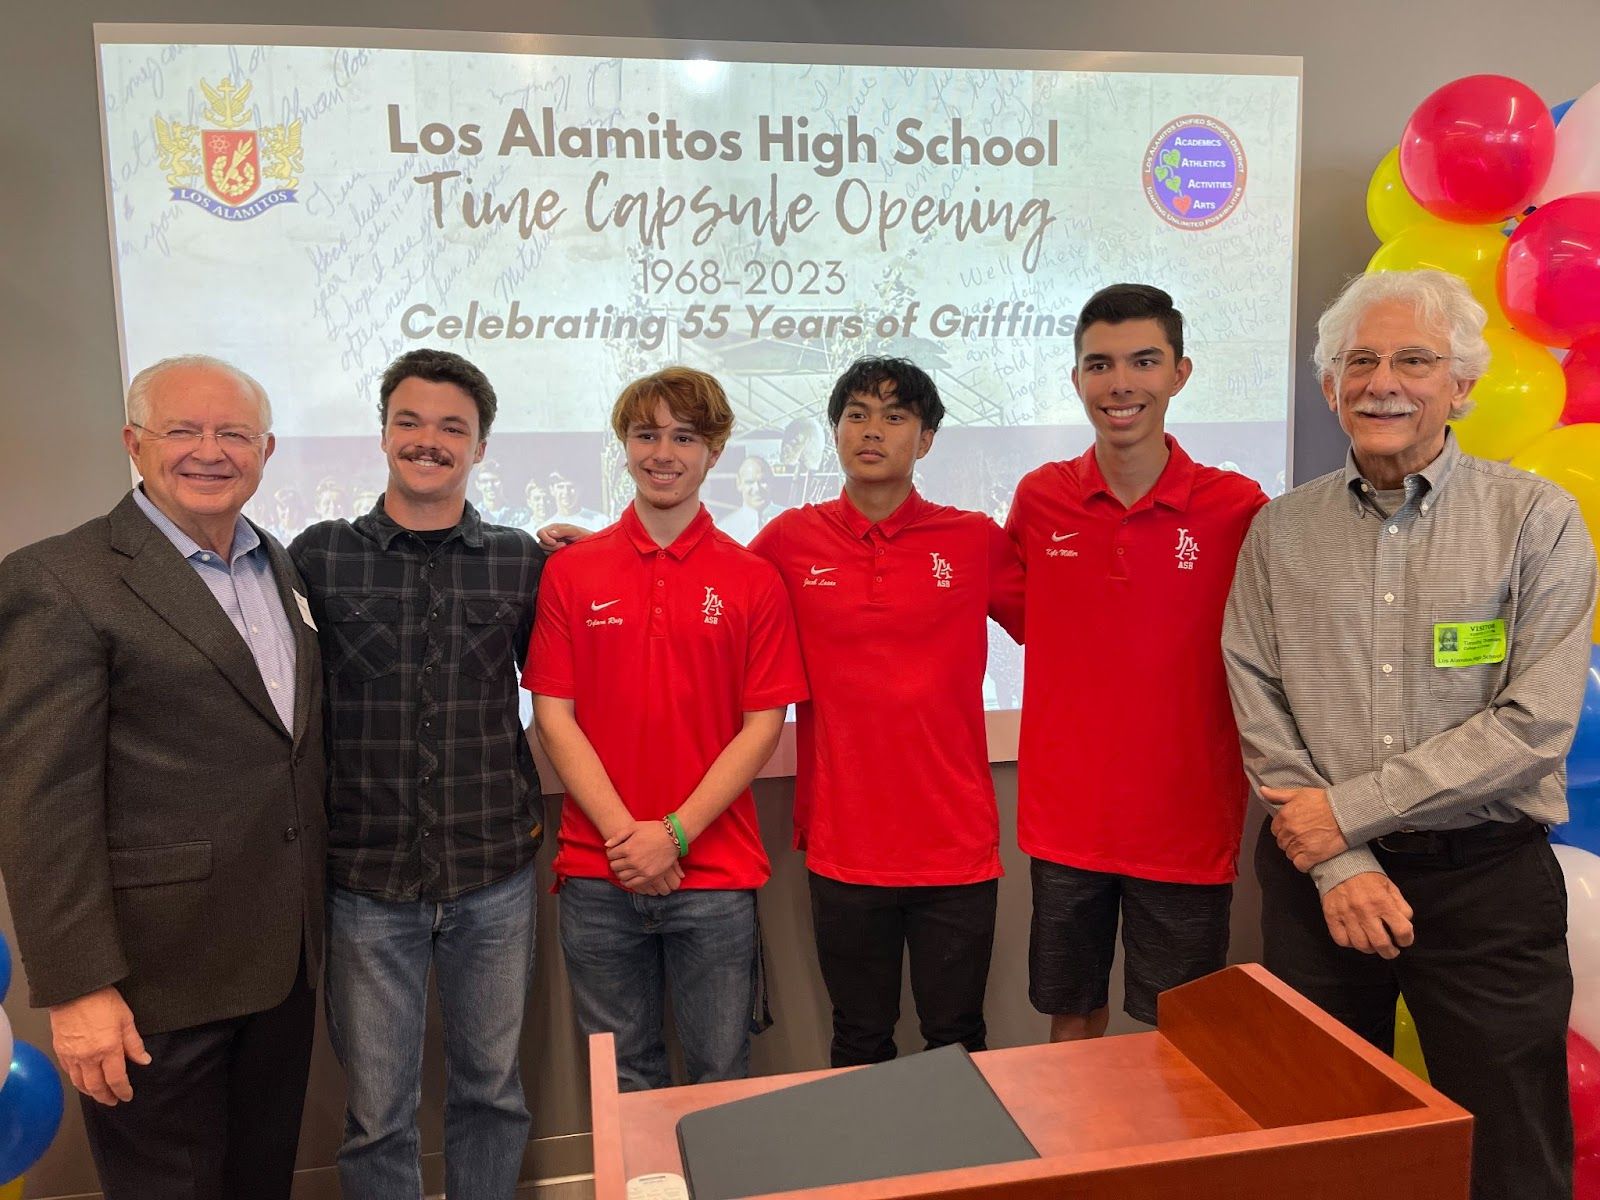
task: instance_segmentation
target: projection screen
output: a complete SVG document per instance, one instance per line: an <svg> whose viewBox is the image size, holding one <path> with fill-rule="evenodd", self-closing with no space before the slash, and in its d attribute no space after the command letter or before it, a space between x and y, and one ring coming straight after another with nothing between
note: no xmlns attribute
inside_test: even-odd
<svg viewBox="0 0 1600 1200"><path fill-rule="evenodd" d="M1038 463L1079 454L1093 438L1070 382L1075 314L1095 288L1117 281L1153 282L1171 292L1186 317L1193 378L1169 411L1169 428L1197 460L1240 469L1277 495L1288 483L1302 66L1297 58L719 43L241 26L97 25L95 31L118 317L125 377L163 356L204 351L233 361L263 381L273 401L277 450L248 514L286 541L312 520L366 512L383 488L375 387L385 365L404 350L430 345L463 353L488 372L502 406L469 496L491 521L534 528L556 519L596 528L614 519L632 492L605 417L624 381L676 361L716 373L736 404L736 433L702 494L718 523L743 541L779 509L834 497L842 485L823 410L832 379L859 354L909 356L936 379L949 413L916 482L927 498L1004 517L1015 480ZM987 682L992 758L1014 756L1021 653L993 626Z"/></svg>

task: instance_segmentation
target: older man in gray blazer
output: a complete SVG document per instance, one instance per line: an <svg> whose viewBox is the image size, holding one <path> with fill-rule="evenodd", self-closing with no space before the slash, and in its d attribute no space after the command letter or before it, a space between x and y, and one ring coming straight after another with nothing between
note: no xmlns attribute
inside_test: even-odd
<svg viewBox="0 0 1600 1200"><path fill-rule="evenodd" d="M34 1006L49 1008L55 1053L80 1091L89 1138L107 1197L283 1198L289 1193L314 1026L314 983L320 967L325 836L320 661L301 585L281 545L240 515L273 449L268 401L258 382L218 360L191 357L164 361L140 373L130 385L124 443L143 480L109 515L13 553L0 564L0 859Z"/></svg>

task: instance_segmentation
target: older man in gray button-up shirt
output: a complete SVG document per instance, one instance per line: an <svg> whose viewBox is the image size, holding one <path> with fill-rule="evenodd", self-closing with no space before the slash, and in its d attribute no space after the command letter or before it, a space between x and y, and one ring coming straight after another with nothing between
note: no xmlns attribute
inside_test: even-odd
<svg viewBox="0 0 1600 1200"><path fill-rule="evenodd" d="M1466 410L1469 392L1488 364L1483 310L1457 278L1429 271L1360 276L1322 316L1316 355L1325 395L1352 443L1345 468L1304 485L1265 508L1244 544L1227 613L1223 644L1248 773L1273 816L1257 847L1267 966L1384 1050L1392 1049L1396 995L1403 990L1414 1016L1434 1084L1475 1114L1473 1197L1563 1197L1571 1195L1572 1130L1567 1105L1564 1037L1572 988L1565 943L1565 893L1545 828L1567 818L1563 764L1580 708L1597 579L1594 550L1572 497L1533 475L1463 454L1445 423Z"/></svg>

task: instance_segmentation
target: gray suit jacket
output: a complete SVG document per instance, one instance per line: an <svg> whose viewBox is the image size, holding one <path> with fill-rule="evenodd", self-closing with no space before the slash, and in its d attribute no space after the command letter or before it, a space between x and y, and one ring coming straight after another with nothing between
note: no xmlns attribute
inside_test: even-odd
<svg viewBox="0 0 1600 1200"><path fill-rule="evenodd" d="M164 1032L270 1008L288 996L304 946L308 976L314 983L321 965L325 843L322 677L317 637L301 618L290 588L302 586L283 548L262 531L297 648L295 729L284 729L247 646L196 572L128 496L107 516L15 552L0 563L0 862L35 1007L57 1004L114 983L122 992L142 1033Z"/></svg>

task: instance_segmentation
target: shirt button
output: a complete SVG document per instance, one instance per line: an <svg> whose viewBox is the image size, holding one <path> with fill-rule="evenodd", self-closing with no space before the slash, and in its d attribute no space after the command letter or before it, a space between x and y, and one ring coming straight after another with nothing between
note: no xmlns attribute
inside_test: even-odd
<svg viewBox="0 0 1600 1200"><path fill-rule="evenodd" d="M432 666L428 665L423 668L423 674L429 674L432 670Z"/></svg>
<svg viewBox="0 0 1600 1200"><path fill-rule="evenodd" d="M886 551L883 547L879 547L876 551L877 555L884 555Z"/></svg>
<svg viewBox="0 0 1600 1200"><path fill-rule="evenodd" d="M431 721L427 720L423 720L422 724L425 729L431 727ZM1385 669L1387 670L1387 666Z"/></svg>
<svg viewBox="0 0 1600 1200"><path fill-rule="evenodd" d="M279 683L275 680L271 680L269 683L269 688L276 690L279 688Z"/></svg>
<svg viewBox="0 0 1600 1200"><path fill-rule="evenodd" d="M880 575L874 577L874 581L880 583L883 581L883 577Z"/></svg>
<svg viewBox="0 0 1600 1200"><path fill-rule="evenodd" d="M252 624L249 628L251 633L258 633L259 631L258 627Z"/></svg>
<svg viewBox="0 0 1600 1200"><path fill-rule="evenodd" d="M1388 527L1388 532L1391 534L1398 534L1398 528L1395 524Z"/></svg>
<svg viewBox="0 0 1600 1200"><path fill-rule="evenodd" d="M291 843L298 839L298 827L290 826L283 831L283 840L287 843Z"/></svg>
<svg viewBox="0 0 1600 1200"><path fill-rule="evenodd" d="M659 578L656 582L656 586L660 587L664 586L664 580Z"/></svg>
<svg viewBox="0 0 1600 1200"><path fill-rule="evenodd" d="M1392 736L1388 735L1385 735L1382 740L1384 745L1392 745L1394 740Z"/></svg>
<svg viewBox="0 0 1600 1200"><path fill-rule="evenodd" d="M656 606L653 610L655 614L661 614L663 610L660 606Z"/></svg>
<svg viewBox="0 0 1600 1200"><path fill-rule="evenodd" d="M439 615L439 610L435 609L430 612L430 619L437 619Z"/></svg>
<svg viewBox="0 0 1600 1200"><path fill-rule="evenodd" d="M1125 554L1125 547L1117 547L1116 552L1120 555Z"/></svg>
<svg viewBox="0 0 1600 1200"><path fill-rule="evenodd" d="M1386 603L1393 603L1395 598L1393 593L1386 593L1384 597Z"/></svg>
<svg viewBox="0 0 1600 1200"><path fill-rule="evenodd" d="M212 556L207 553L202 553L200 556L202 562L206 562L208 563L212 561Z"/></svg>
<svg viewBox="0 0 1600 1200"><path fill-rule="evenodd" d="M1425 513L1429 510L1429 504L1425 502L1420 505L1420 510Z"/></svg>
<svg viewBox="0 0 1600 1200"><path fill-rule="evenodd" d="M1386 663L1382 665L1381 669L1383 673L1388 674L1392 673L1392 665Z"/></svg>
<svg viewBox="0 0 1600 1200"><path fill-rule="evenodd" d="M431 830L425 829L421 833L421 837L425 839L431 837Z"/></svg>

